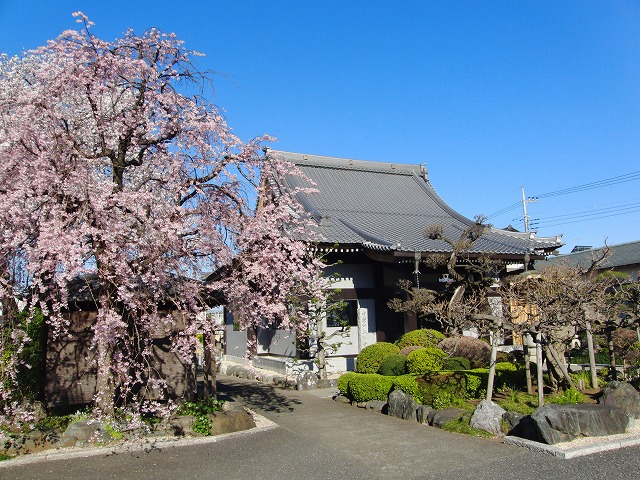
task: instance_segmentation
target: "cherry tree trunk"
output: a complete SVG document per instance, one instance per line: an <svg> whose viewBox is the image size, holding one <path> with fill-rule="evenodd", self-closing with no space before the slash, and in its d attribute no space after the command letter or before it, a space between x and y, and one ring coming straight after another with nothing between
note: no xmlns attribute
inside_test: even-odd
<svg viewBox="0 0 640 480"><path fill-rule="evenodd" d="M96 386L95 407L104 415L113 417L115 413L115 407L114 403L115 395L115 387L112 370L113 360L113 348L105 342L99 341L97 346L98 354L98 364L96 380Z"/></svg>
<svg viewBox="0 0 640 480"><path fill-rule="evenodd" d="M324 338L325 334L323 331L323 320L320 315L316 320L317 349L317 363L319 371L319 376L321 380L326 380L328 376L327 374L326 361L326 353L324 345Z"/></svg>
<svg viewBox="0 0 640 480"><path fill-rule="evenodd" d="M217 368L215 347L211 332L206 332L203 337L204 342L203 375L203 396L206 400L210 398L217 399L216 378Z"/></svg>
<svg viewBox="0 0 640 480"><path fill-rule="evenodd" d="M563 376L567 383L571 388L576 388L567 370L566 365L566 361L564 360L564 356L560 356L556 350L550 342L547 346L547 350L551 356L552 359L555 366L559 372Z"/></svg>

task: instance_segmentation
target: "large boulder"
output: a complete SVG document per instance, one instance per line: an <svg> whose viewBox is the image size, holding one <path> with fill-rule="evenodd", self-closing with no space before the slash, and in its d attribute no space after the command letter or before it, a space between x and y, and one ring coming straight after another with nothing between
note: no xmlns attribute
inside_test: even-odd
<svg viewBox="0 0 640 480"><path fill-rule="evenodd" d="M95 420L82 420L71 423L62 434L60 440L60 447L83 446L95 444L108 444L114 440L107 430L105 423Z"/></svg>
<svg viewBox="0 0 640 480"><path fill-rule="evenodd" d="M388 397L388 415L391 416L407 420L412 420L417 421L417 417L416 413L418 408L420 405L409 395L401 390L393 390Z"/></svg>
<svg viewBox="0 0 640 480"><path fill-rule="evenodd" d="M206 415L211 424L210 435L217 435L250 429L256 426L252 415L242 409L235 409ZM169 420L169 430L176 436L201 436L202 434L195 431L196 417L188 415L174 415Z"/></svg>
<svg viewBox="0 0 640 480"><path fill-rule="evenodd" d="M310 371L306 371L298 375L296 385L296 390L313 390L317 388L318 381L318 377L315 373Z"/></svg>
<svg viewBox="0 0 640 480"><path fill-rule="evenodd" d="M218 412L210 416L212 421L211 435L217 435L247 430L257 427L256 426L253 416L248 412L241 410L232 410L230 411Z"/></svg>
<svg viewBox="0 0 640 480"><path fill-rule="evenodd" d="M632 385L626 382L612 381L604 388L599 403L603 405L607 405L620 408L632 419L636 419L640 418L640 395Z"/></svg>
<svg viewBox="0 0 640 480"><path fill-rule="evenodd" d="M549 444L554 444L572 440L577 437L592 436L601 436L624 433L629 425L629 417L624 411L618 408L605 405L587 404L568 404L564 405L548 404L536 409L531 416L540 435L541 440Z"/></svg>
<svg viewBox="0 0 640 480"><path fill-rule="evenodd" d="M486 431L494 435L499 436L505 435L502 429L502 422L503 416L506 412L501 406L489 400L482 400L477 406L470 420L470 427Z"/></svg>
<svg viewBox="0 0 640 480"><path fill-rule="evenodd" d="M502 418L508 429L508 435L522 438L538 442L542 441L538 428L530 415L525 415L514 412L506 412Z"/></svg>

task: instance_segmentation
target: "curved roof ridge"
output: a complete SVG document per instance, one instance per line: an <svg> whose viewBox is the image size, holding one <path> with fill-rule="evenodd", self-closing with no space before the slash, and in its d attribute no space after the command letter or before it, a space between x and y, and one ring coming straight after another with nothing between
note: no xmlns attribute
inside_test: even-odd
<svg viewBox="0 0 640 480"><path fill-rule="evenodd" d="M267 152L282 156L286 160L299 165L326 167L330 167L335 169L365 171L384 173L407 175L415 174L416 170L421 171L420 165L389 162L384 162L365 160L360 160L300 153L282 151L269 149Z"/></svg>
<svg viewBox="0 0 640 480"><path fill-rule="evenodd" d="M506 229L496 228L498 227L491 226L491 231L499 233L516 238L533 241L540 243L552 242L553 243L561 242L562 234L550 237L537 237L535 232L519 232Z"/></svg>

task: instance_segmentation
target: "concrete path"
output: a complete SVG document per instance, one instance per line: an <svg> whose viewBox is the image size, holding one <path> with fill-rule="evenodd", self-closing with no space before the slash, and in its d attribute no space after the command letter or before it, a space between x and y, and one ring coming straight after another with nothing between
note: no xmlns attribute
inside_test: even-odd
<svg viewBox="0 0 640 480"><path fill-rule="evenodd" d="M500 441L459 435L337 403L321 396L328 395L333 391L296 392L233 377L220 377L219 394L240 401L277 425L225 436L181 441L139 450L93 451L92 456L80 458L64 457L54 460L16 464L0 461L0 479L57 479L74 480L133 479L137 480L212 479L238 480L293 479L400 479L479 480L506 478L533 480L563 478L587 478L617 480L636 478L640 469L640 448L632 447L570 460L565 460L513 446L504 445Z"/></svg>
<svg viewBox="0 0 640 480"><path fill-rule="evenodd" d="M352 463L358 464L374 478L409 478L417 471L436 473L483 463L489 459L504 458L515 458L523 454L520 448L504 445L497 440L475 438L470 436L453 434L434 427L430 427L335 402L320 396L329 395L334 391L297 391L280 389L253 381L227 377L221 379L220 393L243 403L289 432L298 441L331 453Z"/></svg>

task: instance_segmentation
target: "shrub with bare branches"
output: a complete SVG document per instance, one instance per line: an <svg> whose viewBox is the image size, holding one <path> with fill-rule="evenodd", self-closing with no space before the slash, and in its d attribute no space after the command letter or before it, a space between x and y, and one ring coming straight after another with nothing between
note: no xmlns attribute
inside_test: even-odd
<svg viewBox="0 0 640 480"><path fill-rule="evenodd" d="M485 367L489 364L491 351L491 346L482 340L473 337L463 336L453 336L445 339L438 343L437 347L443 350L451 357L460 357L468 359L474 368Z"/></svg>

